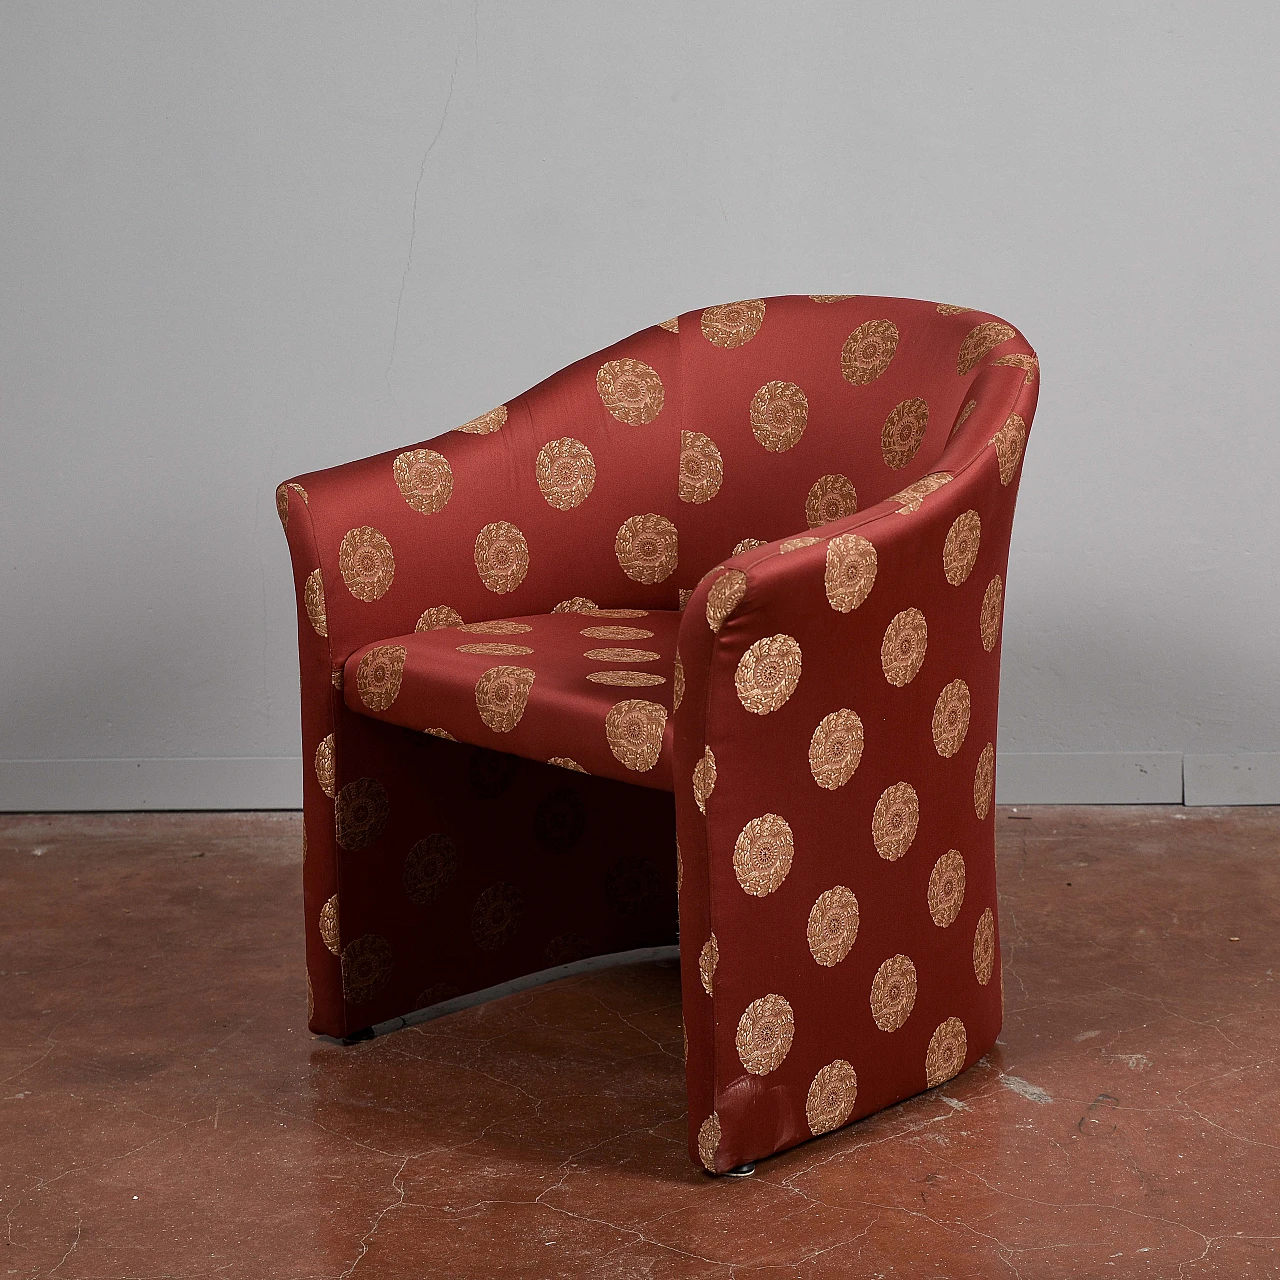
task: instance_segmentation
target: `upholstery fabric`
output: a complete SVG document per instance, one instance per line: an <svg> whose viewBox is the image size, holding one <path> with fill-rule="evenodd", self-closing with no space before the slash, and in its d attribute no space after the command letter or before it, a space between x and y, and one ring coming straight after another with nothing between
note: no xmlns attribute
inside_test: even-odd
<svg viewBox="0 0 1280 1280"><path fill-rule="evenodd" d="M815 1136L949 1079L991 1047L1003 1015L992 821L1003 585L1018 479L1039 386L1036 355L1010 324L963 307L863 296L761 298L683 314L563 370L521 397L425 444L288 481L276 494L292 552L299 609L308 852L304 872L313 1029L335 1035L565 959L672 940L676 925L670 875L678 881L691 1159L717 1174ZM600 683L601 673L626 671L629 684Z"/></svg>

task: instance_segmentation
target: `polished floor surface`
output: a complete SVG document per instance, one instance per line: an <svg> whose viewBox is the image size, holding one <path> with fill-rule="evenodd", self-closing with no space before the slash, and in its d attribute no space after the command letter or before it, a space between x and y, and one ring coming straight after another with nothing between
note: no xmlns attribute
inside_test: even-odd
<svg viewBox="0 0 1280 1280"><path fill-rule="evenodd" d="M1007 1018L997 1049L968 1073L933 1092L759 1165L754 1178L711 1180L686 1158L678 973L671 960L573 977L345 1049L307 1034L300 934L300 825L296 815L0 816L0 1277L104 1278L621 1277L807 1280L842 1277L1280 1277L1280 809L1187 810L1171 808L1003 808L998 815Z"/></svg>

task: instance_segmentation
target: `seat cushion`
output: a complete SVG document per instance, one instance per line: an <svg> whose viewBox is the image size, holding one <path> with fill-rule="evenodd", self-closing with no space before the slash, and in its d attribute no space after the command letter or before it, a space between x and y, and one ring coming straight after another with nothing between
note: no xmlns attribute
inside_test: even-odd
<svg viewBox="0 0 1280 1280"><path fill-rule="evenodd" d="M561 612L441 627L383 640L353 652L344 669L344 697L352 711L411 729L657 789L672 790L671 748L673 699L682 684L674 670L680 612L633 609L595 609L588 612Z"/></svg>

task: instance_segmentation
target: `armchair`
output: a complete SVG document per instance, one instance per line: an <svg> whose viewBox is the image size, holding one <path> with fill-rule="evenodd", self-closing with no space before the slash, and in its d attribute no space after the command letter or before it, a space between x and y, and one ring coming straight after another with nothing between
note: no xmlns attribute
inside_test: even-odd
<svg viewBox="0 0 1280 1280"><path fill-rule="evenodd" d="M949 1079L989 1049L1002 1021L992 807L1003 583L1020 465L1039 387L1035 354L1011 325L962 308L867 296L765 298L683 314L569 367L520 397L428 443L294 479L276 492L294 563L302 685L307 950L312 1030L337 1035L567 960L680 939L691 1158L715 1174L796 1144Z"/></svg>

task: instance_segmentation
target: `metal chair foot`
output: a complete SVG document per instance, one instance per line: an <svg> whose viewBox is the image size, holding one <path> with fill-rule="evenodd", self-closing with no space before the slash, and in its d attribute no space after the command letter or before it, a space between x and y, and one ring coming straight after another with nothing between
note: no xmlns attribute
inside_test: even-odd
<svg viewBox="0 0 1280 1280"><path fill-rule="evenodd" d="M754 1175L756 1170L756 1166L754 1162L748 1162L729 1170L722 1176L729 1177L748 1177Z"/></svg>

